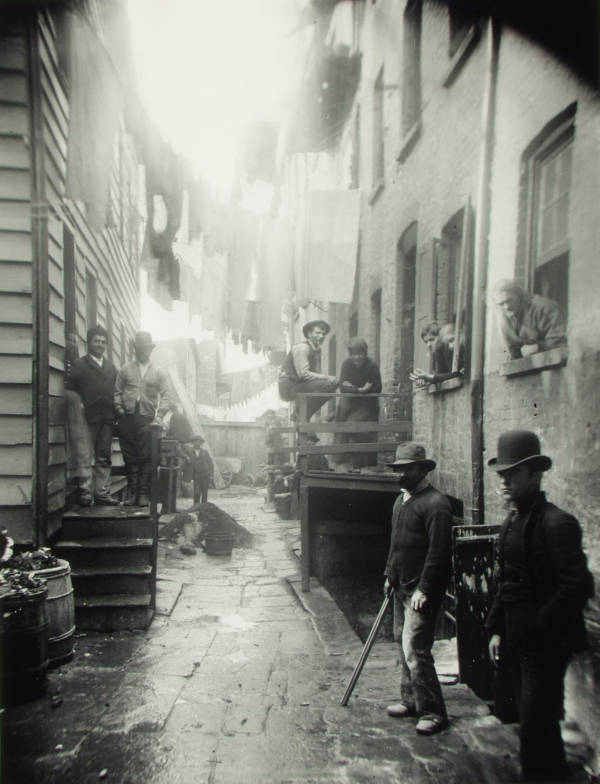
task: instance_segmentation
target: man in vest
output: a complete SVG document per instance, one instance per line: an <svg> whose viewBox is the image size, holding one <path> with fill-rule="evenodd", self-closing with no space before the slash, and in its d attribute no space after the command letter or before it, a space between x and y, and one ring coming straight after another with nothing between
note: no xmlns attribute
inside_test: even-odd
<svg viewBox="0 0 600 784"><path fill-rule="evenodd" d="M118 416L119 438L127 475L127 493L125 505L134 505L147 506L149 502L149 489L151 473L151 424L161 419L172 406L172 401L166 372L150 362L150 356L154 346L151 335L147 332L141 331L136 334L134 340L135 360L121 368L116 378L114 400Z"/></svg>
<svg viewBox="0 0 600 784"><path fill-rule="evenodd" d="M279 392L281 399L288 402L295 401L299 393L328 392L335 392L339 383L338 378L321 373L321 347L330 330L329 324L322 320L315 320L306 323L303 328L305 340L293 346L283 362L279 376ZM307 402L307 421L330 398L324 397L308 397Z"/></svg>

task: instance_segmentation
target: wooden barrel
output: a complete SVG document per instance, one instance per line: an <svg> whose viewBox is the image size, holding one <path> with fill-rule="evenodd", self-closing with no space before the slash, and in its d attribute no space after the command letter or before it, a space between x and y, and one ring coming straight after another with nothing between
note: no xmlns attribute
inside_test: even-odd
<svg viewBox="0 0 600 784"><path fill-rule="evenodd" d="M0 598L0 700L3 705L17 704L38 698L44 694L47 684L46 678L48 663L48 624L46 608L46 587L27 595L7 595Z"/></svg>
<svg viewBox="0 0 600 784"><path fill-rule="evenodd" d="M231 533L206 533L204 540L204 548L207 555L231 555L235 536Z"/></svg>
<svg viewBox="0 0 600 784"><path fill-rule="evenodd" d="M73 658L73 636L75 629L75 619L74 598L72 585L70 564L66 560L60 559L58 566L46 569L37 570L34 574L46 581L48 594L46 603L49 626L48 652L49 660L49 667L54 667L69 661Z"/></svg>

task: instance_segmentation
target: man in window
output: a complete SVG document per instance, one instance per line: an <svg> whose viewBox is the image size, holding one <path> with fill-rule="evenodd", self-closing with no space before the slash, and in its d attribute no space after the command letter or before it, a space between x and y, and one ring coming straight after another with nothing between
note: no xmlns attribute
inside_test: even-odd
<svg viewBox="0 0 600 784"><path fill-rule="evenodd" d="M500 310L500 329L511 358L518 358L566 344L566 339L564 317L558 304L554 301L536 294L530 294L513 280L499 280L493 288L493 300Z"/></svg>
<svg viewBox="0 0 600 784"><path fill-rule="evenodd" d="M94 326L88 330L87 337L88 353L83 357L72 362L67 379L67 389L79 395L86 421L89 440L88 460L93 460L93 469L89 463L81 473L78 490L78 503L83 506L88 506L94 503L101 505L115 505L120 502L110 496L111 451L115 412L113 398L117 371L113 364L104 356L108 343L108 333L102 326ZM80 437L86 437L83 432Z"/></svg>
<svg viewBox="0 0 600 784"><path fill-rule="evenodd" d="M583 610L586 600L594 595L593 577L588 569L582 546L581 528L576 518L547 501L541 489L542 474L551 468L552 460L541 453L539 438L532 431L514 430L502 433L498 440L497 456L488 461L488 466L498 474L501 494L509 511L499 534L499 580L486 626L490 633L489 652L494 666L506 661L512 676L520 720L520 756L522 771L521 781L552 782L567 780L568 772L560 725L563 714L563 680L571 654L586 647L586 635Z"/></svg>
<svg viewBox="0 0 600 784"><path fill-rule="evenodd" d="M293 346L283 362L279 376L279 392L281 399L288 402L295 401L299 393L328 392L335 392L339 383L337 377L321 374L321 347L330 329L329 324L322 320L315 320L306 323L303 328L305 340ZM307 421L329 399L325 397L309 397L307 401Z"/></svg>
<svg viewBox="0 0 600 784"><path fill-rule="evenodd" d="M447 323L438 330L437 334L432 340L433 332L424 333L424 329L421 334L430 351L433 371L429 373L416 367L409 375L409 379L419 386L431 383L439 383L447 379L463 375L464 371L464 341L460 340L459 347L458 367L457 371L453 371L453 361L455 346L455 324Z"/></svg>

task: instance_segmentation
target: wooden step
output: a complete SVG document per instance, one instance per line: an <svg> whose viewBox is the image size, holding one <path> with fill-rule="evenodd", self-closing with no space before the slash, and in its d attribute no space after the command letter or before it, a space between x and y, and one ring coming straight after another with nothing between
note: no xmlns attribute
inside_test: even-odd
<svg viewBox="0 0 600 784"><path fill-rule="evenodd" d="M139 594L141 595L119 594L106 594L87 597L76 596L75 603L76 626L78 630L112 631L127 629L147 629L152 619L153 613L151 605L151 593Z"/></svg>
<svg viewBox="0 0 600 784"><path fill-rule="evenodd" d="M113 515L106 513L92 513L84 515L70 513L63 516L61 537L66 540L78 540L98 538L151 538L154 534L155 526L153 521L147 513L136 513ZM98 507L102 510L108 510L112 507Z"/></svg>
<svg viewBox="0 0 600 784"><path fill-rule="evenodd" d="M54 547L54 551L57 556L67 559L74 570L84 567L110 567L138 565L142 565L151 563L153 539L149 538L137 538L133 539L117 538L102 538L98 537L81 540L60 540Z"/></svg>
<svg viewBox="0 0 600 784"><path fill-rule="evenodd" d="M149 593L151 589L151 580L152 568L150 564L141 565L107 566L97 566L81 567L73 570L71 576L76 597L89 597L99 595L122 594L137 595Z"/></svg>

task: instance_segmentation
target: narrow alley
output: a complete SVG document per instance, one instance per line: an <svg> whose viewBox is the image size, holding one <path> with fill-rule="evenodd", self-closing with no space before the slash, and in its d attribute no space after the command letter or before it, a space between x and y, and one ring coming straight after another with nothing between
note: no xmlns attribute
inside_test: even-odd
<svg viewBox="0 0 600 784"><path fill-rule="evenodd" d="M47 697L5 711L3 782L85 783L98 781L151 784L305 782L345 782L504 784L518 780L517 739L514 726L503 726L464 685L444 686L451 719L450 729L430 739L415 735L414 719L396 720L386 716L385 705L395 697L394 643L377 642L346 709L339 702L362 648L360 641L327 592L314 581L310 594L299 590L299 562L294 552L300 532L297 521L283 521L265 508L263 496L255 489L236 487L214 493L214 501L253 533L252 547L233 550L233 556L181 555L177 546L160 543L158 613L147 633L79 634L74 661L50 673ZM457 664L442 647L437 656L440 673L452 674Z"/></svg>

